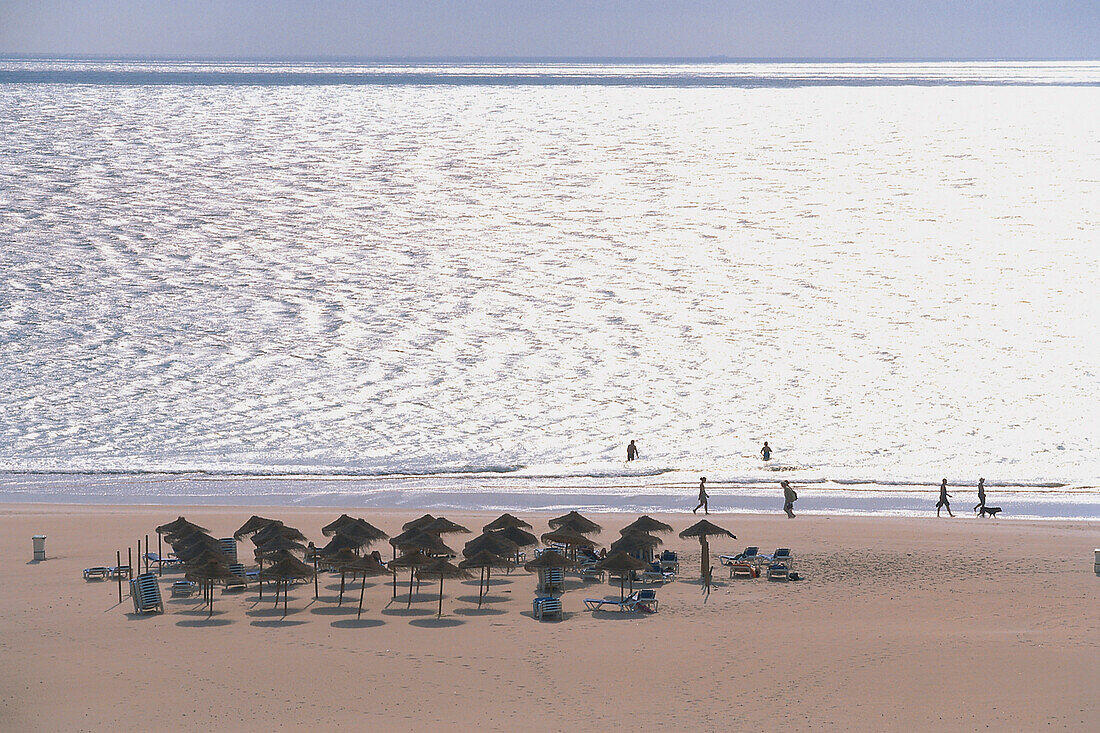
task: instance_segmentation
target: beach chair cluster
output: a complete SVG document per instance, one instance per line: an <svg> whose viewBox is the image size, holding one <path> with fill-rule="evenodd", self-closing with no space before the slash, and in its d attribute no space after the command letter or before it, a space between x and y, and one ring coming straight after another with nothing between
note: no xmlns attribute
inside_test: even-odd
<svg viewBox="0 0 1100 733"><path fill-rule="evenodd" d="M130 581L130 590L135 614L156 613L164 613L164 605L155 573L143 573Z"/></svg>
<svg viewBox="0 0 1100 733"><path fill-rule="evenodd" d="M793 572L794 558L789 548L778 548L771 555L759 553L759 547L751 546L736 555L721 555L719 559L721 563L729 568L729 578L757 578L763 575L770 580L790 580Z"/></svg>
<svg viewBox="0 0 1100 733"><path fill-rule="evenodd" d="M640 589L621 600L594 599L590 598L584 599L585 606L588 610L595 611L607 610L652 613L657 613L659 603L654 589Z"/></svg>

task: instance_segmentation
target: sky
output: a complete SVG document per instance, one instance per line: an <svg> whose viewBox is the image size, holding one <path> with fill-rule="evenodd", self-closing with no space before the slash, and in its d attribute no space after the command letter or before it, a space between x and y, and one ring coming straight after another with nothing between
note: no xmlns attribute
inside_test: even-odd
<svg viewBox="0 0 1100 733"><path fill-rule="evenodd" d="M559 0L0 0L0 54L229 57L561 57L907 58L1100 58L1100 1L1083 0Z"/></svg>

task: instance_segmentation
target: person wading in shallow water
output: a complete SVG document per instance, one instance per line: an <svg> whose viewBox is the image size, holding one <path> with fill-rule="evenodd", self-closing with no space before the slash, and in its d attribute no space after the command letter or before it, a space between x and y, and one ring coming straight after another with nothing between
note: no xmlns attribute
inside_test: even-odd
<svg viewBox="0 0 1100 733"><path fill-rule="evenodd" d="M793 512L793 504L798 498L797 494L788 481L785 480L780 482L784 493L784 506L783 508L789 518L793 518L796 516Z"/></svg>
<svg viewBox="0 0 1100 733"><path fill-rule="evenodd" d="M977 489L977 494L979 502L974 508L973 512L977 513L986 506L986 496L984 484L984 478L980 478Z"/></svg>
<svg viewBox="0 0 1100 733"><path fill-rule="evenodd" d="M701 477L699 489L698 501L699 501L698 505L693 509L693 514L696 513L699 508L704 508L705 514L709 514L708 501L709 497L705 489L706 477Z"/></svg>
<svg viewBox="0 0 1100 733"><path fill-rule="evenodd" d="M941 482L939 499L936 505L938 518L940 515L941 508L946 508L950 517L953 517L948 500L951 496L947 491L947 479L945 478Z"/></svg>
<svg viewBox="0 0 1100 733"><path fill-rule="evenodd" d="M628 445L626 450L627 456L627 462L632 461L640 457L639 453L634 440L631 440Z"/></svg>
<svg viewBox="0 0 1100 733"><path fill-rule="evenodd" d="M767 441L764 441L763 447L762 447L760 452L764 461L769 461L771 456L772 450L769 445Z"/></svg>

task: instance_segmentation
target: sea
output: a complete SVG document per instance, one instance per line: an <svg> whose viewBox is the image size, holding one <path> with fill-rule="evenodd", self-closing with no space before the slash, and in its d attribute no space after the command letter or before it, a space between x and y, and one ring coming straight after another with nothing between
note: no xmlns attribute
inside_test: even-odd
<svg viewBox="0 0 1100 733"><path fill-rule="evenodd" d="M0 58L0 501L688 512L705 475L714 511L780 511L782 478L796 485L804 513L929 516L946 477L958 511L968 515L980 476L1005 517L1100 519L1100 204L1100 62L392 62L218 61ZM624 461L631 438L642 457Z"/></svg>

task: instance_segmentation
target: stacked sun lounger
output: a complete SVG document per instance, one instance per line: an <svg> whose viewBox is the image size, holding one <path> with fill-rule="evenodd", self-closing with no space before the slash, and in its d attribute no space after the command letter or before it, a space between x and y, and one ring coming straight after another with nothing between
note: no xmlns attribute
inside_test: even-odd
<svg viewBox="0 0 1100 733"><path fill-rule="evenodd" d="M560 598L549 596L535 598L533 602L533 613L536 619L540 620L552 616L562 617L562 603Z"/></svg>
<svg viewBox="0 0 1100 733"><path fill-rule="evenodd" d="M157 576L153 573L143 573L130 581L130 590L135 612L141 614L155 612L164 614L164 606L157 581Z"/></svg>

